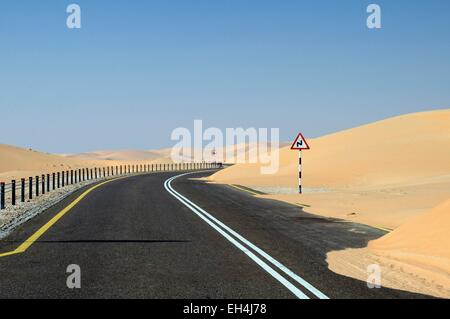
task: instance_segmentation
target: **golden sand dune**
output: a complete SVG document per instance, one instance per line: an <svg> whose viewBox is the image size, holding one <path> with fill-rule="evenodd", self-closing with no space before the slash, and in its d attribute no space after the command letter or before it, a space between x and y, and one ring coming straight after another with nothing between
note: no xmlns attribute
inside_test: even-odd
<svg viewBox="0 0 450 319"><path fill-rule="evenodd" d="M367 125L315 139L309 141L312 150L303 152L304 176L304 183L307 188L337 187L352 188L364 186L391 185L417 183L418 179L423 180L450 176L450 110L444 110L406 115ZM217 181L233 181L255 186L262 185L290 187L297 187L297 163L298 154L285 147L280 150L280 171L274 175L260 175L260 165L243 164L234 166L217 174L212 178Z"/></svg>
<svg viewBox="0 0 450 319"><path fill-rule="evenodd" d="M389 288L398 289L427 294L444 298L450 298L450 199L428 212L417 217L385 236L369 243L368 247L359 249L348 249L328 253L327 259L330 269L337 273L361 280L367 280L367 265L375 264L380 266L382 277L382 285Z"/></svg>
<svg viewBox="0 0 450 319"><path fill-rule="evenodd" d="M93 162L66 158L62 156L54 155L27 149L6 145L0 145L0 180L8 182L13 178L20 178L48 172L48 173L75 168L88 167L96 164Z"/></svg>
<svg viewBox="0 0 450 319"><path fill-rule="evenodd" d="M418 214L424 213L450 197L450 110L437 111L412 114L398 117L310 140L311 150L303 152L303 182L306 194L301 196L294 194L297 186L298 154L287 147L280 150L280 169L275 175L261 175L259 164L239 164L215 174L211 179L216 182L238 184L265 191L277 199L310 205L308 211L325 215L349 219L378 226L394 228L402 224Z"/></svg>
<svg viewBox="0 0 450 319"><path fill-rule="evenodd" d="M163 163L170 162L170 158L167 157L168 150L155 151L148 153L144 151L140 152L139 151L109 152L102 152L86 153L78 156L70 155L57 155L6 145L0 145L0 180L8 183L13 179L17 179L60 171L80 168L113 166L124 164L149 164L154 162Z"/></svg>
<svg viewBox="0 0 450 319"><path fill-rule="evenodd" d="M425 261L428 266L431 262L443 272L446 271L450 281L450 199L430 211L415 218L411 221L401 226L389 234L381 238L370 243L369 248L378 250L388 255L394 255L398 259L408 261L412 263L422 263Z"/></svg>

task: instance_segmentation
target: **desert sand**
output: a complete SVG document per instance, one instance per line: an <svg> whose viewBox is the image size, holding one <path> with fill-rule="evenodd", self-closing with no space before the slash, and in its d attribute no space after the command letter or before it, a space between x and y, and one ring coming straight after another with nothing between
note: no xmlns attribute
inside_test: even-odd
<svg viewBox="0 0 450 319"><path fill-rule="evenodd" d="M50 173L70 169L86 167L90 167L101 164L100 162L70 159L60 156L22 148L6 145L0 145L0 180L9 183L13 179L25 178L29 176L34 176L45 173Z"/></svg>
<svg viewBox="0 0 450 319"><path fill-rule="evenodd" d="M361 280L366 280L368 275L365 271L367 265L376 264L380 266L382 271L382 286L390 288L398 288L414 292L423 293L444 298L450 298L450 242L449 238L450 220L450 199L426 213L419 216L385 236L369 243L368 247L360 249L350 249L328 253L327 259L329 266L334 272Z"/></svg>
<svg viewBox="0 0 450 319"><path fill-rule="evenodd" d="M369 248L384 256L419 266L425 268L430 267L448 280L448 287L450 290L450 238L449 234L450 226L450 199L430 211L415 218L411 221L401 226L391 233L379 239L369 243Z"/></svg>
<svg viewBox="0 0 450 319"><path fill-rule="evenodd" d="M311 151L303 151L303 181L305 195L296 194L298 153L287 147L280 150L280 169L275 175L260 175L260 164L240 164L219 172L210 178L213 182L241 185L267 193L263 196L300 205L309 213L345 219L395 231L374 242L365 250L334 252L329 255L328 261L331 269L341 274L354 277L363 280L367 279L367 262L376 262L382 265L389 275L385 276L385 283L395 288L417 291L417 286L422 287L420 291L433 295L450 297L449 291L450 265L449 261L450 231L450 129L450 109L404 115L310 140Z"/></svg>
<svg viewBox="0 0 450 319"><path fill-rule="evenodd" d="M156 160L160 162L170 161L170 149L163 149L161 150L121 150L115 151L109 150L89 152L76 154L64 155L66 158L93 161L146 161L151 163Z"/></svg>
<svg viewBox="0 0 450 319"><path fill-rule="evenodd" d="M169 150L153 151L103 151L73 155L55 155L8 145L0 145L0 180L8 183L13 179L25 178L42 174L80 168L103 167L121 165L164 163L171 163Z"/></svg>
<svg viewBox="0 0 450 319"><path fill-rule="evenodd" d="M137 162L135 161L150 163L173 163L171 148L156 150L107 150L90 152L75 154L63 154L62 156L71 159L75 159L87 161L92 161ZM254 154L258 151L259 143L251 142L220 147L222 148L206 149L202 150L198 149L192 149L190 154L174 158L182 162L222 162L228 164L232 164L236 163L240 160L252 162L257 162L257 155ZM287 145L285 143L281 145Z"/></svg>
<svg viewBox="0 0 450 319"><path fill-rule="evenodd" d="M410 114L310 140L311 151L303 151L303 184L306 192L301 196L297 194L298 153L287 147L280 149L280 169L275 175L261 175L259 164L239 164L222 171L211 177L214 182L243 185L267 193L269 197L307 206L306 211L328 216L348 219L367 224L393 229L403 224L412 218L433 208L450 197L450 110Z"/></svg>

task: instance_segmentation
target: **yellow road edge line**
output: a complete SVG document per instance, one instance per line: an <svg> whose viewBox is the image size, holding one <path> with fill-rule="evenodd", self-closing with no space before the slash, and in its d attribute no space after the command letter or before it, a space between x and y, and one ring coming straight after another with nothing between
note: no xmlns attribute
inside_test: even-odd
<svg viewBox="0 0 450 319"><path fill-rule="evenodd" d="M393 231L393 229L386 228L377 226L367 225L369 226L380 230L385 231L389 233Z"/></svg>
<svg viewBox="0 0 450 319"><path fill-rule="evenodd" d="M251 194L255 196L261 195L249 190L245 189L233 184L227 184L230 186L234 188ZM364 224L364 225L377 229L384 231L389 233L393 231L392 229L372 225ZM289 203L292 204L301 208L309 208L312 206L306 205L304 205L296 203ZM342 220L345 222L354 222L356 221L346 220ZM0 256L1 258L1 254Z"/></svg>
<svg viewBox="0 0 450 319"><path fill-rule="evenodd" d="M232 184L227 184L230 186L236 189L249 193L256 196L256 195L260 195L256 193L246 189L240 187Z"/></svg>
<svg viewBox="0 0 450 319"><path fill-rule="evenodd" d="M121 179L126 178L125 176L120 178L112 179L98 184L90 188L83 193L70 204L58 213L49 221L31 236L21 244L18 248L13 251L8 252L0 254L0 258L23 253L31 246L47 231L80 202L90 193L96 189L108 183Z"/></svg>
<svg viewBox="0 0 450 319"><path fill-rule="evenodd" d="M6 257L14 255L19 254L19 252L13 251L9 252L1 254L0 253L0 258Z"/></svg>
<svg viewBox="0 0 450 319"><path fill-rule="evenodd" d="M389 233L393 231L392 229L382 227L378 226L370 225L362 223L356 221L348 220L343 219L344 222L353 223L358 223L364 225L380 230L384 231ZM258 196L259 194L253 192L248 190L232 184L228 184L228 185L241 191L246 192L255 196ZM288 204L292 204L301 208L309 208L312 206L307 206L296 203L290 203ZM1 254L0 256L1 258Z"/></svg>
<svg viewBox="0 0 450 319"><path fill-rule="evenodd" d="M366 226L371 227L375 229L381 230L389 233L393 231L393 229L386 228L378 226L366 224L361 222L344 219L342 219L342 222L349 223L358 223ZM296 203L290 203L301 208L309 208L312 206L304 206L300 204ZM326 216L318 215L319 216L331 218L336 218L334 217L330 217Z"/></svg>

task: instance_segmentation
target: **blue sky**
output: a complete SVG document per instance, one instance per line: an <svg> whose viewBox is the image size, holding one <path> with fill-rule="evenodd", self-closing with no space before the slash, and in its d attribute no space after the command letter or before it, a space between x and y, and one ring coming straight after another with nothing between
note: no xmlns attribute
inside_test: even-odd
<svg viewBox="0 0 450 319"><path fill-rule="evenodd" d="M159 0L149 1L99 0L59 1L10 0L0 3L0 142L52 152L67 153L104 149L158 148L171 146L170 135L175 127L192 127L194 119L202 119L206 127L280 127L282 140L292 140L300 129L308 137L314 137L399 114L450 107L450 4L449 0L404 1L317 0L313 1L287 0ZM66 26L66 6L74 2L82 7L82 30L69 30ZM366 26L366 7L372 2L382 7L382 30L369 30Z"/></svg>

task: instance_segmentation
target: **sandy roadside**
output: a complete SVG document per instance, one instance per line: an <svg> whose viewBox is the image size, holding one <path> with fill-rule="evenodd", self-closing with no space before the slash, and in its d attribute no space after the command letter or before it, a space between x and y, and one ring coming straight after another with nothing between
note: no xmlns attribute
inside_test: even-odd
<svg viewBox="0 0 450 319"><path fill-rule="evenodd" d="M421 196L417 195L424 189L430 190L429 185L411 187L414 191L405 199L404 195L407 189L398 192L396 196L402 196L402 201L385 194L392 194L389 190L372 191L367 190L366 193L340 192L336 191L327 193L299 195L295 194L261 195L256 193L270 190L266 187L251 187L236 185L232 185L243 191L255 191L254 197L278 200L301 206L305 212L322 216L336 218L367 225L385 230L394 235L390 243L402 242L394 229L401 229L401 225L408 225L407 229L401 237L405 237L407 243L411 237L410 232L416 234L418 241L423 240L424 244L413 243L406 249L388 243L383 245L384 237L370 243L369 247L358 249L349 249L331 252L327 256L327 261L330 270L338 274L366 282L370 273L368 267L374 265L378 266L381 272L381 283L382 287L424 294L440 298L450 298L450 247L443 244L449 240L446 236L437 237L433 230L443 228L430 225L429 220L434 220L438 218L426 218L427 212L432 211L435 199L430 201L425 192ZM426 216L421 220L415 223L419 229L432 230L421 234L418 229L408 230L409 226L420 216ZM450 203L440 209L439 215L450 216ZM450 220L439 219L440 223L450 231ZM354 214L348 213L355 211L356 206L359 211L367 213ZM442 195L442 199L448 199L448 192L444 191ZM438 191L444 189L440 183L435 186ZM386 211L392 218L384 218ZM421 203L422 207L417 208L417 203ZM376 215L376 211L385 213ZM219 183L204 179L211 183ZM446 186L450 187L450 183L446 182ZM283 187L283 192L288 191Z"/></svg>

